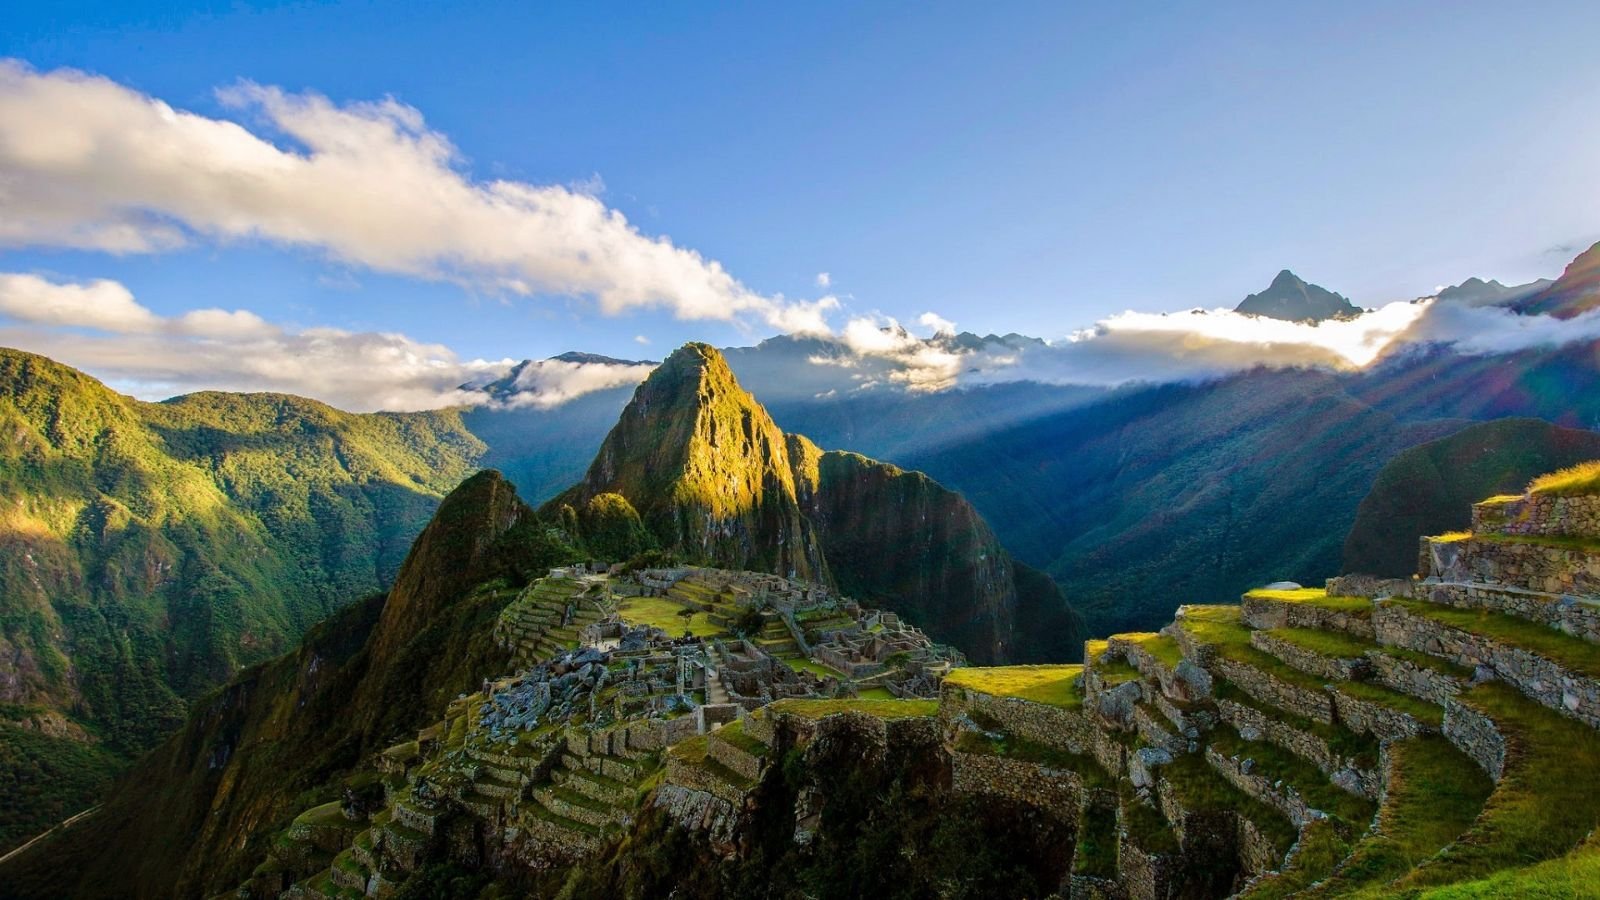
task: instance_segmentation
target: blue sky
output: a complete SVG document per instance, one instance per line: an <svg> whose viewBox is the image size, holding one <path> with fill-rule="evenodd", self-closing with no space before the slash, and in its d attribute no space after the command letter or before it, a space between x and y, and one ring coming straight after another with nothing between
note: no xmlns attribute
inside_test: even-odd
<svg viewBox="0 0 1600 900"><path fill-rule="evenodd" d="M283 148L295 143L215 93L240 82L324 95L337 105L393 98L417 111L460 152L453 165L470 179L583 186L641 231L716 261L754 294L802 300L837 293L846 315L879 312L909 323L930 310L968 330L1060 336L1118 311L1232 305L1285 266L1371 307L1477 274L1509 281L1551 274L1600 234L1594 161L1600 146L1600 8L1591 3L1099 4L522 4L6 4L0 51L40 73L74 67L206 118L236 120ZM601 316L588 298L528 295L337 261L321 245L198 237L163 252L114 253L27 240L0 247L0 270L63 280L113 279L162 316L208 306L249 310L274 323L399 331L474 358L537 357L572 349L646 357L689 338L747 344L774 331L764 320L682 321L660 309Z"/></svg>

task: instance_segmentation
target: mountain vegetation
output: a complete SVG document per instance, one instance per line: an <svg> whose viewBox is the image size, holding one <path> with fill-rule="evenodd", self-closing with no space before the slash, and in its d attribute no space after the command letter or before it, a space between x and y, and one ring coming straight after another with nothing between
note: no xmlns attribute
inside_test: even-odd
<svg viewBox="0 0 1600 900"><path fill-rule="evenodd" d="M1344 544L1343 571L1392 577L1407 577L1416 567L1416 546L1420 536L1463 531L1470 525L1470 504L1484 497L1521 492L1535 477L1600 458L1600 434L1590 431L1558 427L1541 420L1512 418L1474 425L1452 435L1401 452L1380 471L1369 494L1362 501Z"/></svg>
<svg viewBox="0 0 1600 900"><path fill-rule="evenodd" d="M351 415L300 397L203 393L154 404L124 398L84 374L32 354L0 349L0 780L27 785L0 807L0 848L60 818L59 812L88 804L99 785L126 759L166 735L184 720L188 702L250 664L289 650L308 628L345 604L386 585L443 493L471 472L484 446L464 428L457 412ZM50 778L48 791L33 771L90 758L102 769L94 777Z"/></svg>
<svg viewBox="0 0 1600 900"><path fill-rule="evenodd" d="M1078 619L1054 585L1011 559L982 518L963 498L924 475L843 451L823 451L806 438L782 432L764 408L738 382L721 353L705 344L689 344L675 352L642 384L603 443L583 480L544 506L543 514L583 520L600 497L622 497L660 547L690 561L775 573L834 585L859 600L904 614L938 640L954 644L979 661L1032 661L1067 656L1082 635Z"/></svg>

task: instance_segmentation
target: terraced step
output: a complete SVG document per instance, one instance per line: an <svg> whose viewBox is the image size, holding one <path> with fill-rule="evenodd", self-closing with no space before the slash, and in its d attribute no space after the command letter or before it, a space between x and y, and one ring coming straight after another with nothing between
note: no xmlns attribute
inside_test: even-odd
<svg viewBox="0 0 1600 900"><path fill-rule="evenodd" d="M1513 683L1534 701L1600 729L1600 652L1587 641L1514 616L1483 610L1462 610L1421 601L1395 598L1382 603L1375 617L1381 641L1434 656L1463 667L1490 666L1499 678Z"/></svg>
<svg viewBox="0 0 1600 900"><path fill-rule="evenodd" d="M1462 835L1474 823L1494 785L1475 764L1441 736L1426 736L1396 743L1389 748L1385 799L1379 810L1375 828L1360 839L1328 878L1299 897L1334 897L1378 889L1405 875L1421 860L1427 860Z"/></svg>
<svg viewBox="0 0 1600 900"><path fill-rule="evenodd" d="M1553 628L1593 643L1600 643L1600 598L1590 595L1564 594L1490 583L1430 579L1417 584L1414 589L1414 597L1433 603L1463 609L1480 609L1501 613Z"/></svg>
<svg viewBox="0 0 1600 900"><path fill-rule="evenodd" d="M538 804L523 806L523 814L558 830L574 836L575 843L592 849L598 846L598 839L602 833L601 829L587 823L564 817Z"/></svg>
<svg viewBox="0 0 1600 900"><path fill-rule="evenodd" d="M1085 804L1079 819L1072 866L1072 878L1114 884L1117 876L1117 854L1119 838L1118 812L1111 808L1097 808L1091 804ZM1075 889L1072 894L1079 895Z"/></svg>
<svg viewBox="0 0 1600 900"><path fill-rule="evenodd" d="M364 894L370 874L368 867L353 856L352 851L346 850L336 856L329 870L333 884L338 887L353 889Z"/></svg>
<svg viewBox="0 0 1600 900"><path fill-rule="evenodd" d="M1307 760L1274 744L1245 739L1230 727L1224 726L1210 734L1208 760L1215 766L1225 762L1223 774L1237 786L1276 808L1298 826L1304 826L1325 814L1345 821L1357 833L1365 830L1376 812L1376 804L1365 796L1331 782L1321 770ZM1246 789L1252 783L1256 790Z"/></svg>
<svg viewBox="0 0 1600 900"><path fill-rule="evenodd" d="M1241 870L1250 875L1263 874L1276 868L1298 839L1299 832L1283 813L1244 793L1215 770L1201 753L1180 755L1157 771L1157 790L1163 812L1187 851L1197 856L1232 854Z"/></svg>
<svg viewBox="0 0 1600 900"><path fill-rule="evenodd" d="M540 806L555 815L599 829L622 823L627 815L623 810L561 786L548 786L534 789L534 796Z"/></svg>
<svg viewBox="0 0 1600 900"><path fill-rule="evenodd" d="M485 772L480 772L473 786L474 792L484 796L501 800L508 800L516 797L521 793L522 785L520 779L516 777L504 778Z"/></svg>
<svg viewBox="0 0 1600 900"><path fill-rule="evenodd" d="M1501 776L1473 824L1455 841L1388 887L1396 892L1485 878L1500 870L1565 857L1579 847L1600 823L1600 744L1591 728L1533 702L1507 683L1484 683L1463 694L1460 701L1491 719L1507 744Z"/></svg>
<svg viewBox="0 0 1600 900"><path fill-rule="evenodd" d="M574 768L557 768L552 774L558 784L590 797L597 801L614 805L630 802L635 793L635 788L631 784L598 774L580 765Z"/></svg>
<svg viewBox="0 0 1600 900"><path fill-rule="evenodd" d="M1423 575L1445 581L1484 583L1553 594L1600 595L1600 541L1588 538L1528 535L1458 534L1423 539Z"/></svg>
<svg viewBox="0 0 1600 900"><path fill-rule="evenodd" d="M1329 725L1262 703L1230 683L1220 681L1215 688L1215 696L1221 720L1243 735L1270 743L1299 756L1318 768L1328 779L1338 781L1344 788L1375 799L1380 791L1380 741L1369 734L1358 734L1339 724Z"/></svg>
<svg viewBox="0 0 1600 900"><path fill-rule="evenodd" d="M1242 619L1253 628L1266 630L1289 627L1339 631L1370 639L1375 635L1371 621L1374 601L1363 597L1330 597L1324 589L1305 588L1296 590L1279 590L1261 589L1248 592L1241 598Z"/></svg>
<svg viewBox="0 0 1600 900"><path fill-rule="evenodd" d="M1444 712L1440 706L1378 684L1354 681L1329 684L1323 679L1306 673L1255 646L1252 630L1243 623L1239 606L1189 606L1179 609L1180 643L1204 665L1225 680L1231 682L1258 701L1326 725L1342 723L1357 733L1370 733L1386 740L1402 739L1441 727Z"/></svg>
<svg viewBox="0 0 1600 900"><path fill-rule="evenodd" d="M617 781L632 784L637 783L643 776L641 764L637 761L614 756L597 754L580 758L580 765L589 771Z"/></svg>

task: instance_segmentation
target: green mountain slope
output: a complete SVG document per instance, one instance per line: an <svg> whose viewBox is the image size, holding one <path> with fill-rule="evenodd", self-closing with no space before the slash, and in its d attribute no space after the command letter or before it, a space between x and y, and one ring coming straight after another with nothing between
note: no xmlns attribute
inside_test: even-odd
<svg viewBox="0 0 1600 900"><path fill-rule="evenodd" d="M426 724L436 709L509 663L507 653L492 643L493 622L526 571L570 560L538 550L532 513L497 472L475 474L447 497L413 548L391 592L346 607L310 631L297 651L252 668L197 704L187 724L131 770L101 812L8 865L0 896L158 897L211 895L240 883L265 853L263 842L308 804L340 797L340 777L373 753Z"/></svg>
<svg viewBox="0 0 1600 900"><path fill-rule="evenodd" d="M1470 505L1483 497L1519 492L1536 476L1600 457L1600 433L1559 427L1537 419L1506 419L1472 426L1449 437L1423 444L1400 453L1380 471L1370 493L1362 502L1344 544L1344 571L1404 578L1416 569L1416 543L1421 536L1464 530L1470 523Z"/></svg>
<svg viewBox="0 0 1600 900"><path fill-rule="evenodd" d="M706 344L689 344L673 353L638 389L580 483L547 504L542 511L553 519L564 506L579 511L601 494L626 498L660 546L688 559L731 568L762 570L833 585L862 601L902 613L936 639L953 644L980 661L1068 659L1082 635L1076 616L1053 584L1021 571L971 504L925 475L844 452L824 452L802 436L784 434L754 397L741 387L720 352Z"/></svg>
<svg viewBox="0 0 1600 900"><path fill-rule="evenodd" d="M182 722L187 700L221 683L244 666L290 649L305 630L345 603L385 586L443 492L470 472L484 448L451 411L403 415L350 415L312 401L278 395L197 394L156 405L118 395L86 375L32 354L0 349L0 761L0 778L10 777L56 754L71 754L59 741L98 742L117 756L142 750ZM56 807L29 809L13 804L0 809L0 848L55 820ZM66 715L72 726L24 741L16 724L45 713ZM59 803L83 803L81 791Z"/></svg>

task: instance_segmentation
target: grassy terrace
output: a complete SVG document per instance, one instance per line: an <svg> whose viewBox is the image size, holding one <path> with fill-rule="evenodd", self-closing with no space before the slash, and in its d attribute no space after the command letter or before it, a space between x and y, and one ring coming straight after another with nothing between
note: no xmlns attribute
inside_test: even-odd
<svg viewBox="0 0 1600 900"><path fill-rule="evenodd" d="M1462 695L1461 700L1492 718L1510 745L1503 776L1485 803L1481 815L1459 839L1395 884L1399 888L1423 888L1488 878L1501 870L1568 856L1600 823L1600 742L1591 728L1538 705L1507 684L1490 681Z"/></svg>
<svg viewBox="0 0 1600 900"><path fill-rule="evenodd" d="M1296 590L1280 590L1258 589L1247 592L1246 597L1290 603L1302 603L1330 610L1364 616L1371 616L1372 602L1369 598L1353 597L1328 596L1325 589L1304 588Z"/></svg>
<svg viewBox="0 0 1600 900"><path fill-rule="evenodd" d="M1477 634L1497 642L1522 649L1550 660L1577 674L1600 678L1600 646L1543 625L1513 616L1487 610L1461 609L1415 600L1396 599L1391 602L1412 614L1448 626Z"/></svg>
<svg viewBox="0 0 1600 900"><path fill-rule="evenodd" d="M1188 811L1231 811L1251 821L1271 841L1278 855L1286 854L1297 840L1298 832L1290 821L1279 812L1241 792L1214 770L1200 753L1181 755L1159 770L1160 778L1168 784L1181 805Z"/></svg>
<svg viewBox="0 0 1600 900"><path fill-rule="evenodd" d="M1560 496L1586 495L1600 493L1600 461L1593 461L1564 469L1537 478L1529 486L1530 493L1543 495Z"/></svg>
<svg viewBox="0 0 1600 900"><path fill-rule="evenodd" d="M1312 885L1325 880L1348 854L1350 847L1344 828L1330 818L1309 823L1302 833L1295 856L1281 872L1265 877L1239 896L1247 900L1271 900L1293 896L1305 896L1300 893Z"/></svg>
<svg viewBox="0 0 1600 900"><path fill-rule="evenodd" d="M939 704L937 700L909 700L851 699L814 700L789 698L773 702L768 708L775 713L786 713L812 719L818 719L834 714L848 712L859 712L885 719L937 716Z"/></svg>
<svg viewBox="0 0 1600 900"><path fill-rule="evenodd" d="M1255 763L1254 774L1259 774L1271 782L1290 786L1310 805L1361 829L1371 821L1376 810L1375 803L1338 788L1314 764L1276 745L1263 741L1246 741L1231 727L1221 726L1212 733L1211 746L1225 756L1252 759Z"/></svg>
<svg viewBox="0 0 1600 900"><path fill-rule="evenodd" d="M1073 866L1073 874L1101 878L1115 878L1117 867L1118 818L1112 810L1085 807L1080 816Z"/></svg>
<svg viewBox="0 0 1600 900"><path fill-rule="evenodd" d="M823 664L810 659L799 658L784 660L785 664L797 672L809 673L822 678L830 677L843 678L842 674Z"/></svg>
<svg viewBox="0 0 1600 900"><path fill-rule="evenodd" d="M1141 672L1128 662L1120 659L1093 663L1093 671L1106 686L1115 686L1129 682L1138 680L1143 677Z"/></svg>
<svg viewBox="0 0 1600 900"><path fill-rule="evenodd" d="M1269 718L1321 739L1331 751L1354 762L1360 767L1369 769L1377 765L1379 757L1379 741L1369 735L1361 735L1339 725L1329 725L1258 701L1234 685L1223 681L1214 685L1213 694L1217 700L1227 700L1257 711Z"/></svg>
<svg viewBox="0 0 1600 900"><path fill-rule="evenodd" d="M624 599L619 608L619 614L625 620L631 623L659 628L675 637L683 634L686 627L695 637L708 637L723 634L723 630L711 622L708 613L692 610L666 597L630 597Z"/></svg>
<svg viewBox="0 0 1600 900"><path fill-rule="evenodd" d="M1364 658L1368 650L1378 649L1378 645L1341 632L1304 628L1283 628L1269 630L1264 633L1294 646L1325 657L1348 660Z"/></svg>
<svg viewBox="0 0 1600 900"><path fill-rule="evenodd" d="M1385 803L1379 811L1378 827L1358 842L1336 876L1314 893L1326 897L1366 891L1375 892L1431 857L1469 828L1492 790L1493 783L1481 769L1441 736L1429 736L1396 743L1391 749L1392 766Z"/></svg>
<svg viewBox="0 0 1600 900"><path fill-rule="evenodd" d="M1182 660L1181 649L1172 637L1152 632L1143 632L1141 633L1126 633L1113 636L1115 639L1138 646L1168 669L1174 669Z"/></svg>
<svg viewBox="0 0 1600 900"><path fill-rule="evenodd" d="M1039 666L967 667L951 670L944 683L998 697L1011 697L1068 709L1081 708L1083 698L1077 689L1083 670L1083 665L1037 665Z"/></svg>
<svg viewBox="0 0 1600 900"><path fill-rule="evenodd" d="M1179 842L1171 826L1157 807L1140 802L1130 788L1126 787L1121 792L1119 815L1120 823L1127 831L1134 844L1148 853L1163 854L1177 854L1180 850Z"/></svg>
<svg viewBox="0 0 1600 900"><path fill-rule="evenodd" d="M1592 896L1600 882L1600 839L1592 839L1582 847L1567 856L1525 868L1501 873L1481 880L1424 892L1421 896L1429 900L1495 900L1507 897L1537 898L1573 898Z"/></svg>
<svg viewBox="0 0 1600 900"><path fill-rule="evenodd" d="M754 756L764 756L768 749L766 744L745 732L742 722L735 721L716 730L715 734L717 738L729 744Z"/></svg>
<svg viewBox="0 0 1600 900"><path fill-rule="evenodd" d="M1213 647L1222 658L1254 668L1282 681L1309 690L1321 691L1329 687L1321 678L1307 674L1252 646L1249 641L1251 631L1240 619L1240 609L1234 606L1186 606L1180 624L1197 642ZM1444 712L1441 707L1379 685L1362 682L1343 682L1330 686L1341 693L1411 715L1430 727L1439 727Z"/></svg>
<svg viewBox="0 0 1600 900"><path fill-rule="evenodd" d="M957 738L956 749L962 752L1012 759L1075 773L1082 778L1086 787L1105 787L1112 781L1105 771L1093 758L1048 747L1010 735L997 739L977 731L963 731Z"/></svg>

